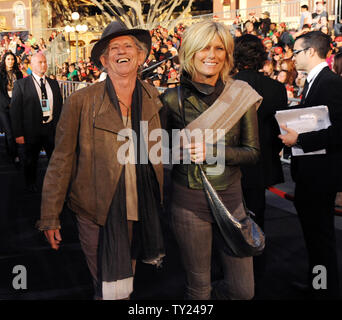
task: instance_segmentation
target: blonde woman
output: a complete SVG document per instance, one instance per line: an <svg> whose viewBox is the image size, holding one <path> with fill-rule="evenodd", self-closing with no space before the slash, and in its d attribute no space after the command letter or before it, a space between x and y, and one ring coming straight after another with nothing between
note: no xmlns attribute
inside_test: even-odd
<svg viewBox="0 0 342 320"><path fill-rule="evenodd" d="M183 146L190 154L191 164L174 164L172 171L172 189L171 222L179 248L186 275L186 299L252 299L254 295L253 263L252 257L242 258L233 257L223 241L210 209L204 192L201 178L196 163L203 163L203 168L209 167L206 162L209 148L204 144L193 143ZM177 88L168 89L162 97L167 129L181 129L190 123L194 123L201 114L210 109L220 95L220 100L227 87L235 85L240 94L244 95L245 89L254 94L254 90L242 81L234 81L228 76L234 64L233 59L234 42L226 27L222 24L210 20L192 25L187 29L180 49L181 75L180 84L181 100L184 112L182 116L179 106ZM225 158L225 164L223 172L208 176L208 178L218 193L225 205L236 218L240 219L246 216L242 199L240 165L254 163L258 158L259 152L258 133L256 108L251 107L226 135L224 148ZM218 250L224 277L222 281L217 282L213 291L211 289L211 273L212 249Z"/></svg>

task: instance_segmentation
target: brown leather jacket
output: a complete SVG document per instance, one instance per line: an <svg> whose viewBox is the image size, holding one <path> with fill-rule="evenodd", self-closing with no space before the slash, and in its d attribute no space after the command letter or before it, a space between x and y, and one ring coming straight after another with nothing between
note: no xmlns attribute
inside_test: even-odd
<svg viewBox="0 0 342 320"><path fill-rule="evenodd" d="M104 81L78 91L68 98L63 108L57 128L55 146L45 177L43 187L41 209L41 218L36 225L40 230L55 229L60 228L59 216L63 208L64 201L68 192L68 207L76 213L87 217L99 225L104 225L110 205L116 189L123 165L118 162L117 155L118 149L128 141L123 138L119 141L119 131L124 128L123 122L111 102L106 90L105 81ZM148 121L148 132L161 127L160 120L158 112L162 106L157 89L141 81L142 87L142 121ZM161 163L153 166L159 184L161 196L163 188L163 165ZM149 151L157 142L149 141L148 146Z"/></svg>

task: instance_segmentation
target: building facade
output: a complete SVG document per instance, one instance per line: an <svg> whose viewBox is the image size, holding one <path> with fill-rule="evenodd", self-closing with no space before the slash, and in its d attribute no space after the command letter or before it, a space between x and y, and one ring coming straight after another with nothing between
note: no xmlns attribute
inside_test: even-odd
<svg viewBox="0 0 342 320"><path fill-rule="evenodd" d="M26 31L33 34L37 38L44 37L47 30L47 23L48 19L47 10L47 5L46 0L21 0L15 1L0 0L0 32L8 31L6 32L16 31Z"/></svg>
<svg viewBox="0 0 342 320"><path fill-rule="evenodd" d="M214 0L213 7L213 14L228 23L232 23L238 13L245 22L251 15L255 15L257 17L261 17L262 12L269 11L271 20L276 23L283 22L287 23L291 27L297 28L295 27L299 22L299 18L301 14L300 10L300 6L305 4L308 5L310 13L316 11L316 0ZM341 16L341 0L326 0L325 9L329 16L329 20L332 24L334 20L339 20Z"/></svg>

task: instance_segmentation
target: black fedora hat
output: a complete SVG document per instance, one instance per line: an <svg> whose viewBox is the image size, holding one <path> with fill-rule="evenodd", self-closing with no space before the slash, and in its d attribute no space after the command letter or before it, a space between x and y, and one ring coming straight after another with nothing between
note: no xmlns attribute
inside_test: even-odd
<svg viewBox="0 0 342 320"><path fill-rule="evenodd" d="M131 35L138 39L138 40L146 45L148 51L146 56L146 60L147 59L151 50L151 37L149 31L142 29L129 29L124 23L117 21L113 21L106 27L102 34L100 39L96 43L93 48L91 52L91 58L97 67L101 68L102 64L100 61L100 57L103 52L111 39L121 36L126 35Z"/></svg>

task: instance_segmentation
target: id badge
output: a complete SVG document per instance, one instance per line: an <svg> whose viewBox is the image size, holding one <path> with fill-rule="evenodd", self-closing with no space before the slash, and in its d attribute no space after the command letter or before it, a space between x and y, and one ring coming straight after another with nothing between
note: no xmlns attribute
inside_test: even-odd
<svg viewBox="0 0 342 320"><path fill-rule="evenodd" d="M41 99L41 105L42 111L43 113L50 112L50 108L49 101L48 99Z"/></svg>

